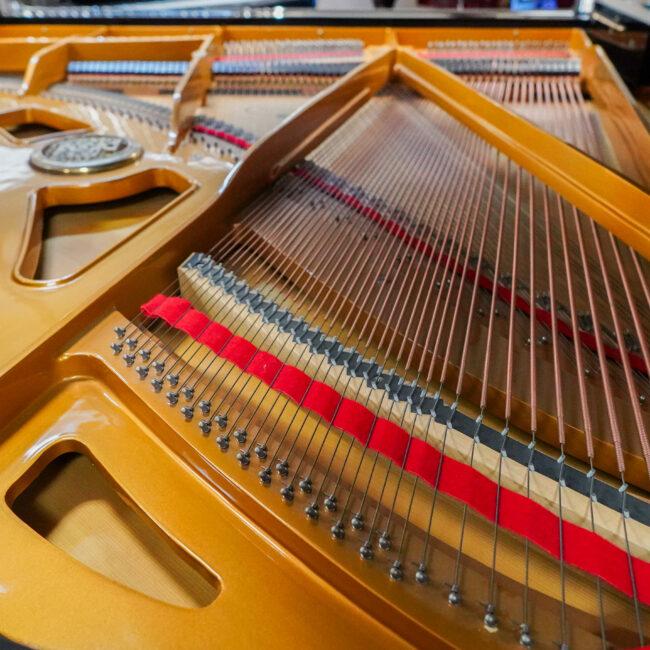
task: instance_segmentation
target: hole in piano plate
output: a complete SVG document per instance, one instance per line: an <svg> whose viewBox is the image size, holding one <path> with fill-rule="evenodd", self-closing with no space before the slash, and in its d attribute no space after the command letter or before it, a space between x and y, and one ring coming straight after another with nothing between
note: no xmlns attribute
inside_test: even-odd
<svg viewBox="0 0 650 650"><path fill-rule="evenodd" d="M186 197L197 186L175 172L164 169L151 169L115 180L85 185L52 186L40 188L33 197L25 237L14 276L17 280L27 284L59 283L73 279Z"/></svg>
<svg viewBox="0 0 650 650"><path fill-rule="evenodd" d="M19 139L29 139L59 132L60 130L40 122L26 122L7 127L6 129L10 134Z"/></svg>
<svg viewBox="0 0 650 650"><path fill-rule="evenodd" d="M9 135L18 140L26 141L47 136L64 131L79 130L86 130L90 128L88 124L61 114L34 107L27 106L19 109L0 112L0 128L5 130Z"/></svg>
<svg viewBox="0 0 650 650"><path fill-rule="evenodd" d="M171 188L159 187L123 199L80 205L60 205L45 209L43 216L43 227L41 251L33 278L37 280L47 280L70 275L90 262L96 257L134 232L144 221L163 208L179 195Z"/></svg>
<svg viewBox="0 0 650 650"><path fill-rule="evenodd" d="M202 608L213 602L218 594L218 583L216 578L195 561L148 519L122 497L88 456L74 452L60 455L50 462L32 482L11 504L13 512L39 534L60 549L93 570L125 586L163 602L186 608Z"/></svg>

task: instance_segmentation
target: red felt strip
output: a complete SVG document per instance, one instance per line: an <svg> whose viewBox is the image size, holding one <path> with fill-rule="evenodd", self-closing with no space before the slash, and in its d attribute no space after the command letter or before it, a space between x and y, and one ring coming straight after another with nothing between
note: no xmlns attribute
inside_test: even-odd
<svg viewBox="0 0 650 650"><path fill-rule="evenodd" d="M257 350L255 346L244 338L237 336L232 336L221 351L219 351L219 355L232 362L239 367L243 369L251 362Z"/></svg>
<svg viewBox="0 0 650 650"><path fill-rule="evenodd" d="M300 403L303 399L310 382L310 379L308 375L297 368L285 364L271 386L289 397L295 402Z"/></svg>
<svg viewBox="0 0 650 650"><path fill-rule="evenodd" d="M331 422L336 412L337 407L341 400L340 394L334 389L328 385L318 381L314 381L310 387L304 400L302 406L319 414L326 422Z"/></svg>
<svg viewBox="0 0 650 650"><path fill-rule="evenodd" d="M211 323L199 338L217 354L231 361L321 417L398 464L441 491L465 503L491 521L496 521L497 492L499 496L498 525L526 538L556 557L560 557L560 520L556 515L532 499L503 487L499 488L495 482L466 464L442 454L431 445L415 437L408 445L409 434L398 425L375 415L368 409L354 400L343 398L337 391L321 382L313 381L307 374L288 364L284 364L272 354L259 350L251 343L237 336L218 323ZM632 585L626 552L594 532L562 520L563 556L567 563L599 577L628 595L632 595ZM207 323L207 317L190 308L187 300L157 296L141 307L146 316L161 318L173 326L183 325L185 329L197 332L198 325ZM637 595L641 603L650 604L650 563L633 557L633 565Z"/></svg>
<svg viewBox="0 0 650 650"><path fill-rule="evenodd" d="M374 414L367 408L355 401L348 398L344 398L341 403L333 423L334 426L347 432L354 436L357 440L363 444L367 442L373 427L375 420Z"/></svg>
<svg viewBox="0 0 650 650"><path fill-rule="evenodd" d="M181 330L189 335L193 338L198 338L211 322L207 316L196 310L190 309L183 314L175 325L176 328Z"/></svg>
<svg viewBox="0 0 650 650"><path fill-rule="evenodd" d="M199 337L198 341L208 346L213 350L220 350L229 338L231 334L227 328L213 321Z"/></svg>
<svg viewBox="0 0 650 650"><path fill-rule="evenodd" d="M247 369L248 373L258 378L267 384L270 384L278 373L282 366L282 362L275 356L265 351L259 350L251 362Z"/></svg>
<svg viewBox="0 0 650 650"><path fill-rule="evenodd" d="M423 58L437 60L449 59L488 58L510 58L514 59L521 58L571 58L569 50L554 50L504 50L448 51L420 52L419 55Z"/></svg>
<svg viewBox="0 0 650 650"><path fill-rule="evenodd" d="M433 260L448 264L458 275L462 275L463 265L448 255L434 250L430 244L412 235L400 224L384 216L374 208L364 204L352 195L344 192L334 185L327 182L303 168L294 168L292 173L353 208L365 216L380 224L385 231L405 241L410 247L428 257L432 256ZM634 370L648 374L648 369L643 358L632 352L628 352L629 363ZM580 341L592 351L597 351L596 339L593 334L580 330L578 334ZM538 321L550 328L552 324L552 316L549 311L536 307L535 316ZM603 349L606 356L621 363L622 355L619 349L603 342ZM514 294L516 307L531 317L531 304L520 295ZM558 317L557 322L558 332L569 339L573 340L573 328ZM497 283L496 290L499 298L509 304L513 299L512 291ZM495 285L491 279L480 273L479 278L479 286L491 293L495 290ZM467 282L473 283L477 272L468 268L465 277Z"/></svg>
<svg viewBox="0 0 650 650"><path fill-rule="evenodd" d="M213 136L228 142L243 149L247 149L251 147L252 143L231 134L226 131L213 129L202 125L192 125L192 130Z"/></svg>

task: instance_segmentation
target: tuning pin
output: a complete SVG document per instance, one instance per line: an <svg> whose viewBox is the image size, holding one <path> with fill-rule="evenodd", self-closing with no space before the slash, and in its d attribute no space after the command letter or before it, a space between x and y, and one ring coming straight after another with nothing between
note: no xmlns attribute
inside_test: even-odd
<svg viewBox="0 0 650 650"><path fill-rule="evenodd" d="M488 604L486 607L486 613L483 620L484 621L484 625L489 631L493 631L498 629L499 620L495 613L494 605Z"/></svg>
<svg viewBox="0 0 650 650"><path fill-rule="evenodd" d="M181 391L187 400L191 400L193 398L194 394L194 387L190 386L186 386L181 389Z"/></svg>
<svg viewBox="0 0 650 650"><path fill-rule="evenodd" d="M391 541L389 533L385 530L381 535L378 542L379 546L382 550L387 551L391 549Z"/></svg>
<svg viewBox="0 0 650 650"><path fill-rule="evenodd" d="M180 409L182 414L184 415L186 420L188 421L192 419L194 414L194 410L193 406L185 406Z"/></svg>
<svg viewBox="0 0 650 650"><path fill-rule="evenodd" d="M136 355L127 353L123 355L123 358L127 366L127 367L131 367L133 364L135 360L135 356Z"/></svg>
<svg viewBox="0 0 650 650"><path fill-rule="evenodd" d="M280 493L283 499L290 502L293 501L294 497L294 489L292 485L287 485L280 490Z"/></svg>
<svg viewBox="0 0 650 650"><path fill-rule="evenodd" d="M117 338L120 339L124 337L126 332L126 328L117 326L113 328Z"/></svg>
<svg viewBox="0 0 650 650"><path fill-rule="evenodd" d="M337 509L337 500L335 495L328 495L324 501L324 505L326 509L330 512L335 512Z"/></svg>
<svg viewBox="0 0 650 650"><path fill-rule="evenodd" d="M331 530L332 537L338 540L343 540L345 536L344 528L342 522L338 521L330 530Z"/></svg>
<svg viewBox="0 0 650 650"><path fill-rule="evenodd" d="M374 555L371 543L367 541L360 547L360 554L361 558L368 561L373 559Z"/></svg>
<svg viewBox="0 0 650 650"><path fill-rule="evenodd" d="M364 526L364 523L362 514L360 512L355 514L350 523L354 529L358 531L363 530Z"/></svg>
<svg viewBox="0 0 650 650"><path fill-rule="evenodd" d="M125 340L125 342L129 348L129 349L133 350L136 347L137 343L137 337L135 338L130 337Z"/></svg>
<svg viewBox="0 0 650 650"><path fill-rule="evenodd" d="M155 378L150 381L155 392L160 392L162 389L163 384L163 380L160 378Z"/></svg>
<svg viewBox="0 0 650 650"><path fill-rule="evenodd" d="M282 477L286 477L288 474L289 465L287 460L280 460L276 465L276 470Z"/></svg>
<svg viewBox="0 0 650 650"><path fill-rule="evenodd" d="M198 424L198 426L202 432L205 436L208 436L211 430L211 424L210 420L204 419L202 419Z"/></svg>
<svg viewBox="0 0 650 650"><path fill-rule="evenodd" d="M269 485L271 481L271 472L269 467L262 469L258 474L259 477L261 481L264 485Z"/></svg>
<svg viewBox="0 0 650 650"><path fill-rule="evenodd" d="M425 585L429 583L429 578L426 565L421 563L419 564L415 575L415 579L417 583L421 585Z"/></svg>
<svg viewBox="0 0 650 650"><path fill-rule="evenodd" d="M150 358L151 352L151 350L140 349L139 354L144 361L146 361Z"/></svg>
<svg viewBox="0 0 650 650"><path fill-rule="evenodd" d="M462 604L462 597L460 593L459 585L455 583L450 586L450 592L448 597L448 601L450 605L454 606L458 606Z"/></svg>
<svg viewBox="0 0 650 650"><path fill-rule="evenodd" d="M216 438L216 442L220 449L224 451L228 449L229 447L230 439L229 435L225 434L226 435L221 435Z"/></svg>
<svg viewBox="0 0 650 650"><path fill-rule="evenodd" d="M318 520L319 517L318 506L317 504L309 504L305 509L305 513L309 519L314 520Z"/></svg>
<svg viewBox="0 0 650 650"><path fill-rule="evenodd" d="M526 624L521 624L520 628L521 634L520 632L519 643L523 648L530 649L534 647L534 641L530 632L530 627Z"/></svg>
<svg viewBox="0 0 650 650"><path fill-rule="evenodd" d="M199 402L198 406L201 411L204 415L209 413L211 408L211 404L208 400L203 400Z"/></svg>
<svg viewBox="0 0 650 650"><path fill-rule="evenodd" d="M160 374L164 371L165 363L162 361L153 361L151 365L158 374Z"/></svg>
<svg viewBox="0 0 650 650"><path fill-rule="evenodd" d="M226 414L218 414L214 419L215 424L221 429L225 429L226 428L228 419Z"/></svg>
<svg viewBox="0 0 650 650"><path fill-rule="evenodd" d="M396 560L390 570L389 574L391 579L395 581L400 581L403 579L404 575L402 566L398 559Z"/></svg>
<svg viewBox="0 0 650 650"><path fill-rule="evenodd" d="M178 383L179 379L179 375L175 373L172 373L167 375L167 380L171 387L172 386L176 386Z"/></svg>
<svg viewBox="0 0 650 650"><path fill-rule="evenodd" d="M140 377L141 378L143 379L148 375L149 369L147 366L142 366L140 365L136 367L136 371Z"/></svg>
<svg viewBox="0 0 650 650"><path fill-rule="evenodd" d="M166 393L166 397L170 406L172 406L177 404L179 395L177 391L170 391Z"/></svg>
<svg viewBox="0 0 650 650"><path fill-rule="evenodd" d="M248 466L250 463L250 452L247 450L243 450L243 451L238 452L236 457L241 466L244 467Z"/></svg>
<svg viewBox="0 0 650 650"><path fill-rule="evenodd" d="M312 491L312 482L310 477L306 477L302 479L301 479L299 483L299 486L302 492L306 494L310 494Z"/></svg>
<svg viewBox="0 0 650 650"><path fill-rule="evenodd" d="M122 352L123 346L124 345L120 342L111 342L110 347L116 355Z"/></svg>
<svg viewBox="0 0 650 650"><path fill-rule="evenodd" d="M264 460L267 456L268 449L267 448L266 444L262 443L257 445L256 446L254 450L254 451L260 460Z"/></svg>
<svg viewBox="0 0 650 650"><path fill-rule="evenodd" d="M242 445L246 442L247 436L247 434L246 430L242 428L237 428L233 434L233 436L241 446Z"/></svg>

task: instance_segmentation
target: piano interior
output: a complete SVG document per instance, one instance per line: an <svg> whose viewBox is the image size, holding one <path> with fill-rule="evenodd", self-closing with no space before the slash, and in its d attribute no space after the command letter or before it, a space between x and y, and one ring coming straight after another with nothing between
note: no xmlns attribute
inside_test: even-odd
<svg viewBox="0 0 650 650"><path fill-rule="evenodd" d="M0 633L20 646L44 648L400 647L597 649L638 648L650 642L650 384L650 137L615 69L582 30L570 28L437 28L101 25L0 25L0 242L3 344L0 348L0 530Z"/></svg>

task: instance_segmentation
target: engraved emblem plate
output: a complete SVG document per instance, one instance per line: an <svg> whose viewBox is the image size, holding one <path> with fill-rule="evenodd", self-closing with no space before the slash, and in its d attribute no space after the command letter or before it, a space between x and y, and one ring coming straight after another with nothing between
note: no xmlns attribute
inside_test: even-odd
<svg viewBox="0 0 650 650"><path fill-rule="evenodd" d="M132 163L142 155L143 150L140 144L128 138L114 135L82 134L60 138L49 142L33 152L30 158L30 165L42 171L63 174L84 174L95 173Z"/></svg>

